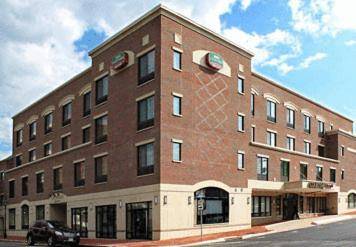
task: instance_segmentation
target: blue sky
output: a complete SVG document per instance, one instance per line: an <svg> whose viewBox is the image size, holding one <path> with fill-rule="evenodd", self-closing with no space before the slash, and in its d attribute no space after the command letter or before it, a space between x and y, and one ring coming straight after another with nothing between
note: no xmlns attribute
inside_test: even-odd
<svg viewBox="0 0 356 247"><path fill-rule="evenodd" d="M89 66L91 62L87 52L156 5L162 3L172 9L221 34L236 43L254 52L253 66L254 70L274 79L286 86L351 118L356 120L356 105L353 97L356 88L354 72L356 65L356 16L353 12L356 7L355 1L343 0L283 0L279 1L265 0L208 0L204 1L192 0L142 0L72 1L68 0L58 1L51 0L34 2L5 0L0 2L0 47L0 128L0 159L11 153L11 132L12 125L11 116Z"/></svg>

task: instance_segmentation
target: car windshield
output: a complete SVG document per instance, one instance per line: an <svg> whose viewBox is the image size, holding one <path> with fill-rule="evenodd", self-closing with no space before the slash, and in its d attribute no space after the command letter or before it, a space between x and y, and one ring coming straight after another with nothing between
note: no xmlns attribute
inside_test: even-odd
<svg viewBox="0 0 356 247"><path fill-rule="evenodd" d="M52 228L64 228L66 227L62 222L56 221L47 221L49 227Z"/></svg>

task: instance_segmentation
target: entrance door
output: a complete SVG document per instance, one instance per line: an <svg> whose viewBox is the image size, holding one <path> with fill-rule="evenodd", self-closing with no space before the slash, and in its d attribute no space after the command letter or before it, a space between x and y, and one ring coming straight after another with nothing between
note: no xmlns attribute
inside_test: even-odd
<svg viewBox="0 0 356 247"><path fill-rule="evenodd" d="M286 220L290 220L294 219L296 213L298 209L298 195L296 194L286 194L283 200L283 219Z"/></svg>
<svg viewBox="0 0 356 247"><path fill-rule="evenodd" d="M66 203L62 203L60 204L51 204L50 207L50 220L56 220L60 222L61 222L66 225L67 223L67 205Z"/></svg>
<svg viewBox="0 0 356 247"><path fill-rule="evenodd" d="M126 205L126 235L127 239L152 239L152 202L143 202L141 203L131 203Z"/></svg>

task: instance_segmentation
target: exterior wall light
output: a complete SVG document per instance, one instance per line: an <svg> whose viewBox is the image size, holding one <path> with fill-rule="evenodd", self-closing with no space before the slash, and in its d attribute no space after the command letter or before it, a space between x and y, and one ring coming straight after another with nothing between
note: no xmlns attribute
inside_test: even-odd
<svg viewBox="0 0 356 247"><path fill-rule="evenodd" d="M231 197L231 205L235 204L234 203L234 197Z"/></svg>
<svg viewBox="0 0 356 247"><path fill-rule="evenodd" d="M167 204L167 195L165 195L163 199L163 204Z"/></svg>
<svg viewBox="0 0 356 247"><path fill-rule="evenodd" d="M119 200L119 208L122 208L122 200Z"/></svg>
<svg viewBox="0 0 356 247"><path fill-rule="evenodd" d="M157 205L158 203L158 196L154 196L154 204Z"/></svg>
<svg viewBox="0 0 356 247"><path fill-rule="evenodd" d="M250 203L250 197L247 197L247 205L251 204Z"/></svg>
<svg viewBox="0 0 356 247"><path fill-rule="evenodd" d="M191 205L192 201L191 199L193 198L190 196L188 196L188 205Z"/></svg>

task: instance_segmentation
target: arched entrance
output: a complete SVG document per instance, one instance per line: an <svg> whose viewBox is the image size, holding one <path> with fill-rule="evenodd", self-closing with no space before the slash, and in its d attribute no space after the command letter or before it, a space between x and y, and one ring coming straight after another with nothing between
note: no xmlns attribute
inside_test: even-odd
<svg viewBox="0 0 356 247"><path fill-rule="evenodd" d="M207 187L199 190L194 193L195 199L196 221L197 224L201 224L200 219L202 218L202 222L204 224L209 224L224 223L229 222L229 193L222 189L215 187ZM200 210L198 210L198 199L201 198L204 202L204 206L202 212L202 216L200 218Z"/></svg>

